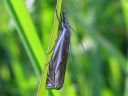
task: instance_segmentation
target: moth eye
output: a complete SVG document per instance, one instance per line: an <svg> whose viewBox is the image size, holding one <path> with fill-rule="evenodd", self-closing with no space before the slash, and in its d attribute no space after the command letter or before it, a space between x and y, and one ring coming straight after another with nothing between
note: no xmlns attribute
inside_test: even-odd
<svg viewBox="0 0 128 96"><path fill-rule="evenodd" d="M60 86L55 85L55 88L58 88Z"/></svg>
<svg viewBox="0 0 128 96"><path fill-rule="evenodd" d="M55 85L55 87L58 91L62 86L60 85Z"/></svg>

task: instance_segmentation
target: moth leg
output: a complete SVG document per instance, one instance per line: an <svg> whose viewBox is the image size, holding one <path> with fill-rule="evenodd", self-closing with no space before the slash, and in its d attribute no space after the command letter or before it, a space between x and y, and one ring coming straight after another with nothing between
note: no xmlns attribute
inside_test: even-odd
<svg viewBox="0 0 128 96"><path fill-rule="evenodd" d="M46 67L50 64L50 62L44 65L44 69L43 70L45 71ZM44 73L44 72L43 72L43 73Z"/></svg>
<svg viewBox="0 0 128 96"><path fill-rule="evenodd" d="M46 88L50 90L50 89L54 89L54 83L49 76L47 77Z"/></svg>
<svg viewBox="0 0 128 96"><path fill-rule="evenodd" d="M62 20L58 18L60 17L59 16L57 10L56 11L56 15L59 22L59 24L60 24Z"/></svg>
<svg viewBox="0 0 128 96"><path fill-rule="evenodd" d="M50 62L46 64L45 63L44 68L48 65L50 64Z"/></svg>
<svg viewBox="0 0 128 96"><path fill-rule="evenodd" d="M54 45L51 50L47 53L45 54L48 55L52 52L55 47L55 45Z"/></svg>
<svg viewBox="0 0 128 96"><path fill-rule="evenodd" d="M55 42L55 43L51 50L47 53L45 54L48 55L54 50L56 43L58 40L57 38Z"/></svg>

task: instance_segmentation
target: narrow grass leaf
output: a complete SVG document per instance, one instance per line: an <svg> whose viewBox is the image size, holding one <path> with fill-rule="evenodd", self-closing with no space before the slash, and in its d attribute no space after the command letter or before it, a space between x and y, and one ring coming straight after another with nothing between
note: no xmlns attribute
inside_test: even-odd
<svg viewBox="0 0 128 96"><path fill-rule="evenodd" d="M37 33L33 24L30 16L28 10L27 12L27 8L26 8L24 0L5 0L10 13L13 18L14 21L16 25L16 27L18 31L17 31L22 42L30 59L31 63L32 61L33 67L34 69L39 80L40 78L41 69L43 66L44 63L45 65L45 56L44 51L41 45L41 43L37 35Z"/></svg>
<svg viewBox="0 0 128 96"><path fill-rule="evenodd" d="M37 96L48 96L48 89L46 89L46 84L45 86L47 77L48 69L48 65L47 67L46 65L45 70L43 70L40 84L38 89ZM59 24L58 20L56 16L56 12L55 14L54 23L52 32L49 44L47 53L51 52L49 51L52 50L53 46L55 45L55 41L57 37L58 32L58 28ZM58 14L60 14L61 10L61 6L62 0L57 0L57 2L56 9ZM48 56L47 54L46 60L46 64L50 61L51 57L51 54L49 54ZM58 96L57 94L59 94L59 91L54 91L56 92L52 91L54 95L55 93L56 95L55 96L57 95Z"/></svg>

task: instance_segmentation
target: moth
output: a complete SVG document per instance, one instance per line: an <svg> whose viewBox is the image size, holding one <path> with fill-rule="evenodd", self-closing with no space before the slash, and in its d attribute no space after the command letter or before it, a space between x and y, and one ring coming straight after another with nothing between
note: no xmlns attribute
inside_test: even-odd
<svg viewBox="0 0 128 96"><path fill-rule="evenodd" d="M51 60L49 66L49 70L46 83L46 88L49 89L54 89L58 90L62 88L64 81L65 73L67 62L69 50L70 42L71 33L70 32L70 27L68 21L64 12L61 12L60 20L61 26L60 24L61 29L58 36L56 43L54 47L54 49Z"/></svg>

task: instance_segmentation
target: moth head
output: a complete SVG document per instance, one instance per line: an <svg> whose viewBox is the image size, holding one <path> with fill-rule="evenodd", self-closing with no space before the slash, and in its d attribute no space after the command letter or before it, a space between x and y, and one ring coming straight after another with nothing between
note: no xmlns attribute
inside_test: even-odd
<svg viewBox="0 0 128 96"><path fill-rule="evenodd" d="M62 85L61 84L57 84L53 87L57 90L58 90L62 88Z"/></svg>

